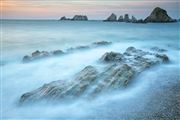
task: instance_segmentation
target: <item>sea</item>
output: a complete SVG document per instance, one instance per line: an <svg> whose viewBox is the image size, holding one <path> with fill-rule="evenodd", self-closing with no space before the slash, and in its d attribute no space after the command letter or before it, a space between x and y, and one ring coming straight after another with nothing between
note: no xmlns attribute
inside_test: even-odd
<svg viewBox="0 0 180 120"><path fill-rule="evenodd" d="M114 22L92 21L68 21L46 20L1 20L1 58L0 62L1 74L1 119L19 120L32 119L44 119L73 120L120 120L143 119L160 118L166 117L173 118L174 116L179 117L180 109L179 99L180 97L180 75L180 23L153 23L141 24ZM145 71L135 78L134 78L132 83L126 90L122 90L102 95L91 101L87 101L82 98L80 98L72 103L54 105L50 104L22 106L17 105L22 94L36 89L47 83L58 80L68 81L72 80L73 76L87 66L91 65L101 69L101 66L98 61L105 52L109 52L111 51L123 53L130 46L147 51L151 51L152 46L168 50L163 53L168 55L170 62L166 64L160 64ZM112 45L103 46L86 50L80 50L64 56L52 57L26 63L23 63L22 60L25 55L29 55L36 50L43 51L50 51L59 50L66 51L68 48L82 46L88 46L95 42L99 42L104 41L112 42Z"/></svg>

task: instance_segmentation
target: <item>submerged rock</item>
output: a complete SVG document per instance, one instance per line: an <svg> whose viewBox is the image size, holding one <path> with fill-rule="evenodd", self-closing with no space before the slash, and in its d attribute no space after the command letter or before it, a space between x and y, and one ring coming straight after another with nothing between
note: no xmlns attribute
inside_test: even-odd
<svg viewBox="0 0 180 120"><path fill-rule="evenodd" d="M105 20L103 21L112 21L110 22L114 21L117 21L117 16L113 13Z"/></svg>
<svg viewBox="0 0 180 120"><path fill-rule="evenodd" d="M88 46L89 45L82 46L78 46L74 48L73 47L69 48L66 50L68 52L64 52L61 50L56 50L48 52L46 51L41 51L37 50L30 55L25 55L22 60L25 64L26 63L36 60L44 58L56 56L65 55L69 53L70 53L81 50L87 50L91 48L94 48L107 45L109 45L113 42L103 41L98 41L100 42L95 42Z"/></svg>
<svg viewBox="0 0 180 120"><path fill-rule="evenodd" d="M167 50L156 47L153 47L149 50L153 51L158 52L166 52Z"/></svg>
<svg viewBox="0 0 180 120"><path fill-rule="evenodd" d="M102 92L106 92L108 90L116 90L121 88L125 88L131 81L134 77L146 69L156 64L161 63L168 62L169 60L168 56L164 54L154 53L147 52L133 47L130 47L126 49L126 50L123 54L114 52L108 52L103 55L100 59L103 63L112 63L107 65L104 70L99 72L96 68L92 66L88 66L74 76L70 82L62 82L61 80L52 82L48 84L46 84L39 88L33 91L23 94L20 99L20 104L32 103L43 100L60 102L62 100L74 100L80 98L78 97L89 98L93 98ZM102 64L105 65L107 64Z"/></svg>
<svg viewBox="0 0 180 120"><path fill-rule="evenodd" d="M60 50L56 50L51 52L44 51L40 51L38 50L34 52L30 55L26 55L24 56L22 61L25 63L36 60L49 57L51 56L60 55L64 54L64 52Z"/></svg>
<svg viewBox="0 0 180 120"><path fill-rule="evenodd" d="M170 17L167 13L167 11L159 7L156 7L152 12L150 15L151 16L149 16L144 20L147 22L175 22L175 20Z"/></svg>

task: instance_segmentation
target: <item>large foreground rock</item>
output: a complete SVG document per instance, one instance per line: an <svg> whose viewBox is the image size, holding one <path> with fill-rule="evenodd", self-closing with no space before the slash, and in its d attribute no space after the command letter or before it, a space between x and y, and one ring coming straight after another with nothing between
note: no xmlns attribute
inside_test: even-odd
<svg viewBox="0 0 180 120"><path fill-rule="evenodd" d="M39 88L33 91L23 94L20 99L20 104L30 103L45 100L52 101L56 101L60 102L62 100L74 100L80 97L89 98L93 98L103 92L105 92L109 90L116 90L121 88L125 88L130 83L133 78L146 69L149 68L154 65L160 63L165 63L169 61L169 59L166 54L161 54L154 52L153 53L144 51L133 47L130 47L126 49L126 50L123 54L115 52L108 52L103 55L102 56L99 60L101 63L105 65L105 69L103 71L99 71L95 68L92 66L88 66L74 76L70 82L63 81L63 83L61 80L52 82L48 84L46 84Z"/></svg>
<svg viewBox="0 0 180 120"><path fill-rule="evenodd" d="M150 15L151 16L149 16L144 20L147 22L174 22L176 21L172 19L167 13L167 11L159 7L156 7L152 12Z"/></svg>

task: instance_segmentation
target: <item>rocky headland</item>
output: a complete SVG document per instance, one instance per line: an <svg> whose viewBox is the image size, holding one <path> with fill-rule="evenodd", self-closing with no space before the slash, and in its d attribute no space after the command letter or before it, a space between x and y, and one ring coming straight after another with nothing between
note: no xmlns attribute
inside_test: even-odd
<svg viewBox="0 0 180 120"><path fill-rule="evenodd" d="M20 105L22 105L30 103L35 103L39 102L43 100L47 100L49 102L60 102L63 100L69 101L77 99L83 96L83 98L88 99L92 99L96 97L100 94L110 90L118 90L127 87L137 75L142 72L151 67L158 64L162 64L166 63L170 60L169 59L167 55L161 52L162 49L156 48L152 49L153 52L145 51L132 47L128 47L123 54L110 51L112 52L107 52L99 58L99 64L101 64L105 66L103 70L99 71L96 67L89 65L87 66L74 76L70 82L60 80L51 82L51 83L46 84L39 88L33 91L23 94L20 99Z"/></svg>

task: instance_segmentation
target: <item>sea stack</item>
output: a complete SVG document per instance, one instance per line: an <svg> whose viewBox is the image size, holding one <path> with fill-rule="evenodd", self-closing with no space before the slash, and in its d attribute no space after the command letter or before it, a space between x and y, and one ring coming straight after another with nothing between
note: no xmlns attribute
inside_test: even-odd
<svg viewBox="0 0 180 120"><path fill-rule="evenodd" d="M88 19L89 18L85 15L75 15L72 19L72 20L77 21L87 21Z"/></svg>
<svg viewBox="0 0 180 120"><path fill-rule="evenodd" d="M137 22L137 19L133 16L132 15L131 22Z"/></svg>
<svg viewBox="0 0 180 120"><path fill-rule="evenodd" d="M117 21L117 16L113 13L105 20L103 21Z"/></svg>
<svg viewBox="0 0 180 120"><path fill-rule="evenodd" d="M156 7L152 12L150 15L151 16L149 16L144 20L147 22L175 22L175 20L170 17L167 13L167 11L159 7Z"/></svg>
<svg viewBox="0 0 180 120"><path fill-rule="evenodd" d="M119 22L123 22L124 20L123 21L123 16L121 15L118 19Z"/></svg>
<svg viewBox="0 0 180 120"><path fill-rule="evenodd" d="M130 22L129 16L130 15L126 14L124 16L124 22Z"/></svg>

